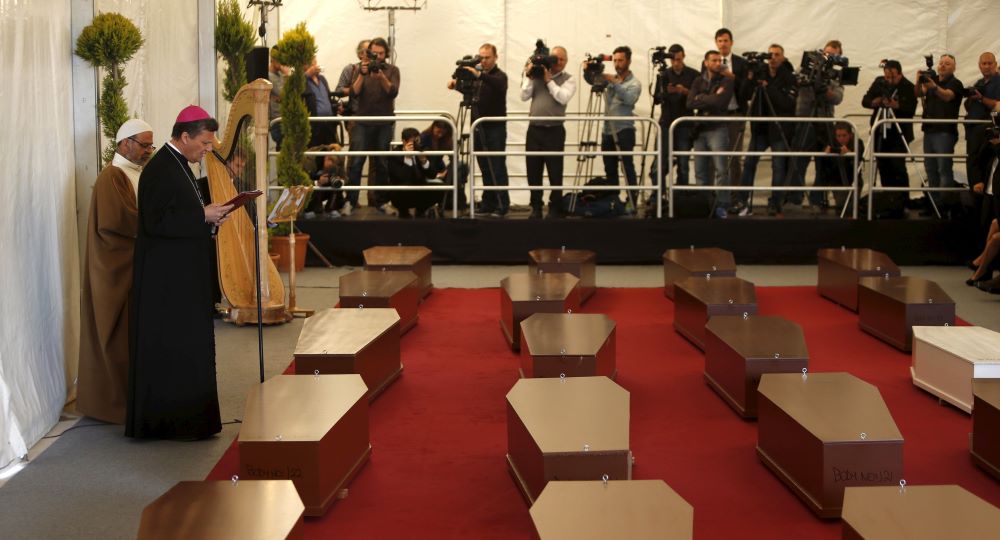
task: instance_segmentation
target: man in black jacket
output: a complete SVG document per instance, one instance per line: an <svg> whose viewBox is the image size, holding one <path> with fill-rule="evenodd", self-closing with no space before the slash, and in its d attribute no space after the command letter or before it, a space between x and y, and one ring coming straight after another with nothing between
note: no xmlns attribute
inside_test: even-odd
<svg viewBox="0 0 1000 540"><path fill-rule="evenodd" d="M916 107L916 96L914 84L903 76L901 65L897 60L887 60L882 63L884 75L873 82L863 99L862 104L865 108L873 109L871 124L878 118L893 117L902 119L913 118ZM909 142L914 141L913 125L908 123L890 123L881 126L876 130L874 140L874 151L881 153L905 153ZM904 158L900 157L880 158L876 162L883 187L909 187L909 179ZM885 210L879 212L879 217L904 218L905 192L891 192L884 198L888 201Z"/></svg>
<svg viewBox="0 0 1000 540"><path fill-rule="evenodd" d="M741 116L746 114L748 105L745 87L749 86L747 77L748 73L748 62L742 57L732 52L734 42L732 32L727 28L720 28L715 34L715 43L721 57L723 74L734 81L734 96L726 107L725 114L733 116ZM727 125L730 150L742 150L744 140L745 122L741 119ZM731 185L736 185L741 177L740 156L730 156L726 158L729 166L729 177Z"/></svg>
<svg viewBox="0 0 1000 540"><path fill-rule="evenodd" d="M704 63L705 70L694 82L687 98L687 108L696 110L698 116L728 116L727 109L733 98L734 79L724 76L720 52L712 50L706 53ZM726 151L730 149L727 122L705 122L697 126L697 135L694 142L694 149L698 151ZM709 185L709 162L714 163L714 184L718 186L726 185L726 156L695 156L695 174L698 185ZM731 195L727 189L717 193L713 215L718 218L726 218Z"/></svg>
<svg viewBox="0 0 1000 540"><path fill-rule="evenodd" d="M792 66L785 59L783 46L773 43L768 50L771 56L767 63L757 67L748 74L750 84L744 85L744 96L750 103L749 117L789 117L795 114L797 90ZM788 141L792 138L794 127L791 123L752 122L749 151L760 152L770 147L775 152L787 151L789 147ZM772 187L787 185L787 156L774 156L772 162ZM740 181L740 186L753 186L759 157L750 155L746 160ZM768 215L781 217L784 192L772 191L768 206ZM752 201L751 192L737 192L737 201L732 210L737 214Z"/></svg>
<svg viewBox="0 0 1000 540"><path fill-rule="evenodd" d="M443 181L436 178L435 172L427 158L422 155L417 156L392 157L387 160L389 180L390 185L397 186L405 185L412 186L419 186L433 184L442 185ZM399 217L403 219L411 218L410 209L415 210L416 217L425 217L428 210L441 200L440 192L427 190L419 191L406 191L395 190L387 192L392 203L399 212ZM414 128L405 128L401 134L403 146L403 150L410 151L419 150L418 143L420 139L420 132Z"/></svg>
<svg viewBox="0 0 1000 540"><path fill-rule="evenodd" d="M693 113L686 107L687 97L695 81L700 75L698 71L685 65L685 50L680 44L672 44L668 51L672 55L670 68L660 71L657 77L657 87L653 101L661 106L661 116L659 121L661 132L661 145L659 159L663 163L662 170L664 178L669 172L672 164L667 162L666 157L671 144L674 150L687 151L693 146L691 132L693 124L683 123L677 125L671 138L669 128L673 121L680 117L689 116ZM675 184L682 185L688 184L689 160L688 156L677 156L677 172ZM651 167L651 176L655 176L656 167Z"/></svg>

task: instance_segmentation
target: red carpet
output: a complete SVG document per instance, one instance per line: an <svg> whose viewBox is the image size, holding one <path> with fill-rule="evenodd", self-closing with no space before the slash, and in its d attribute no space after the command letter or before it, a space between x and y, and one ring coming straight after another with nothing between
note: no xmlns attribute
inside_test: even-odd
<svg viewBox="0 0 1000 540"><path fill-rule="evenodd" d="M311 538L527 538L532 530L528 509L506 470L505 394L517 380L517 357L506 348L499 326L499 289L438 289L420 308L420 323L402 339L404 375L371 405L372 459L350 486L349 498L336 503L322 519L307 519L307 533ZM657 289L600 289L583 311L606 313L617 321L619 384L631 392L631 446L636 458L635 479L663 479L695 508L695 538L841 538L841 522L817 520L755 457L756 423L740 420L702 380L703 354L672 330L673 304ZM878 386L904 437L905 477L910 484L958 484L1000 507L1000 485L971 464L968 451L969 417L913 386L909 375L910 357L858 330L856 315L818 296L814 287L757 288L760 314L784 316L804 326L810 354L810 371L847 371ZM234 444L207 478L227 479L238 472L238 452Z"/></svg>

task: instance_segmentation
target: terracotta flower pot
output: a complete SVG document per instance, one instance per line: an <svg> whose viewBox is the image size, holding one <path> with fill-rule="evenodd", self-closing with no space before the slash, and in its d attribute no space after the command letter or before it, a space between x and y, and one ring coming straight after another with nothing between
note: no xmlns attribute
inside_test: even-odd
<svg viewBox="0 0 1000 540"><path fill-rule="evenodd" d="M271 251L277 256L276 267L281 272L288 272L290 259L289 252L289 241L288 236L274 236L270 239L271 245ZM296 272L303 270L305 263L305 259L307 244L310 237L308 234L300 233L296 233L295 238L295 266Z"/></svg>

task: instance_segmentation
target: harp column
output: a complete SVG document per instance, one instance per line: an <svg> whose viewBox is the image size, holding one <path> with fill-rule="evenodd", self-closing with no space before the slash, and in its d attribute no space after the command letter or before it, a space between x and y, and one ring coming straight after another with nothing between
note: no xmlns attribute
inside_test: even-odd
<svg viewBox="0 0 1000 540"><path fill-rule="evenodd" d="M269 279L263 278L269 275L268 268L265 264L268 260L268 240L267 217L268 182L267 168L268 160L268 139L269 135L268 116L269 97L272 84L264 79L258 79L249 84L254 92L254 104L253 123L256 188L264 193L264 197L258 197L255 201L256 209L255 216L256 222L257 242L262 255L257 262L259 274L262 278L261 283L261 305L268 305L271 298Z"/></svg>

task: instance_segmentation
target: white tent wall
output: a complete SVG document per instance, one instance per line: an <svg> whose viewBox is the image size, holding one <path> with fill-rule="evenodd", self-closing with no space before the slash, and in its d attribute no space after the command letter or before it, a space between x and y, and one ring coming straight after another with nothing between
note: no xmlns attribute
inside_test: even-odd
<svg viewBox="0 0 1000 540"><path fill-rule="evenodd" d="M67 395L65 359L76 356L79 328L79 266L76 219L71 88L71 41L69 0L38 2L0 0L0 71L11 76L0 88L0 116L6 124L0 134L0 198L7 202L0 216L0 242L6 253L0 260L0 271L5 287L0 299L0 414L0 468L20 457L56 423Z"/></svg>

